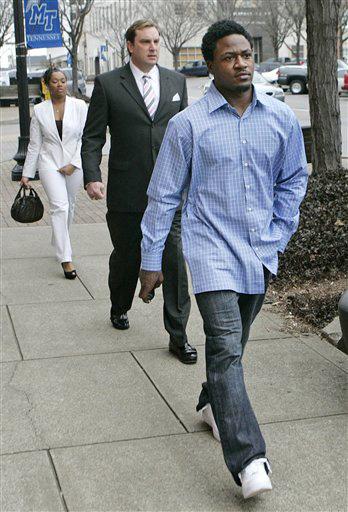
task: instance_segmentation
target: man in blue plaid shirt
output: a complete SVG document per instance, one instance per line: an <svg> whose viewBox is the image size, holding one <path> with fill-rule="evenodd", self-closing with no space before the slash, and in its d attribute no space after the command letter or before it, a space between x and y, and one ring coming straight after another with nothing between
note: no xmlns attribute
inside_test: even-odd
<svg viewBox="0 0 348 512"><path fill-rule="evenodd" d="M277 274L278 253L283 251L298 225L300 204L304 196L307 182L307 167L302 132L295 115L284 103L256 91L252 84L254 67L251 36L242 26L232 21L226 20L213 24L203 38L202 52L214 80L206 96L171 119L166 132L148 190L149 203L142 222L141 298L146 302L148 293L163 282L161 266L163 248L175 212L183 197L182 232L184 254L190 269L195 296L203 319L206 338L206 363L207 381L203 385L197 408L205 422L211 426L215 438L221 441L225 461L236 483L242 486L244 499L272 489L265 443L246 391L243 376L242 357L252 323L262 306L270 274Z"/></svg>

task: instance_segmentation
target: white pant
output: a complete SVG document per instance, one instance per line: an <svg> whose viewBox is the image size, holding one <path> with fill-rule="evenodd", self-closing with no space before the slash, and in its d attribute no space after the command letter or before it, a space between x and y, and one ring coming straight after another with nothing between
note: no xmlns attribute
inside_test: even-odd
<svg viewBox="0 0 348 512"><path fill-rule="evenodd" d="M72 253L69 233L69 229L73 219L75 202L76 195L83 182L83 174L81 169L75 169L74 173L70 176L66 176L55 170L40 170L40 179L49 201L52 229L52 245L54 245L57 259L60 263L72 261Z"/></svg>

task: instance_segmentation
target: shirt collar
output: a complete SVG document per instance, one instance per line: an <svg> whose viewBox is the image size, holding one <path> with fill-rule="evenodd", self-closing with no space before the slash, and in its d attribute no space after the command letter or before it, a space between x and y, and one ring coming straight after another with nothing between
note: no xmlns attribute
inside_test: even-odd
<svg viewBox="0 0 348 512"><path fill-rule="evenodd" d="M130 58L130 62L129 62L131 70L136 80L141 80L144 75L148 76L154 80L159 76L159 73L157 65L153 66L151 70L150 71L146 73L138 68L132 61Z"/></svg>
<svg viewBox="0 0 348 512"><path fill-rule="evenodd" d="M213 80L207 94L209 114L225 105L228 105L228 103L224 96L218 91ZM258 94L255 87L253 86L253 94L252 101L250 106L252 111L258 103L265 105L267 104L267 99L264 98L262 94Z"/></svg>

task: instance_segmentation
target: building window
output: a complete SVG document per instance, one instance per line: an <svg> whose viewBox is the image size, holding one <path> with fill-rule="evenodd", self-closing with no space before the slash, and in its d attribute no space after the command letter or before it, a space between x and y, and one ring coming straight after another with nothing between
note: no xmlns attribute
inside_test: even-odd
<svg viewBox="0 0 348 512"><path fill-rule="evenodd" d="M179 58L179 65L180 67L190 62L198 60L203 60L202 52L200 47L184 47L180 49Z"/></svg>
<svg viewBox="0 0 348 512"><path fill-rule="evenodd" d="M205 15L206 9L205 2L200 0L198 0L196 6L196 12L198 17L203 17Z"/></svg>
<svg viewBox="0 0 348 512"><path fill-rule="evenodd" d="M262 60L262 37L254 37L253 40L253 45L254 59L255 63L260 63Z"/></svg>
<svg viewBox="0 0 348 512"><path fill-rule="evenodd" d="M175 2L174 5L174 11L175 15L180 17L183 16L184 11L184 7L182 2Z"/></svg>

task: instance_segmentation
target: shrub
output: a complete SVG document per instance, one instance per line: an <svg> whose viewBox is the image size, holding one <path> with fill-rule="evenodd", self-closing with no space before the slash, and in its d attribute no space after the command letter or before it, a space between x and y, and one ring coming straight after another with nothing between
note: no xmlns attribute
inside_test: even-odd
<svg viewBox="0 0 348 512"><path fill-rule="evenodd" d="M284 255L280 260L278 279L278 284L288 284L295 283L301 280L314 280L326 277L331 278L338 273L347 271L348 259L348 234L347 230L348 216L348 181L347 170L341 168L335 171L325 172L319 174L314 172L310 177L306 196L302 204L299 228L291 240Z"/></svg>

